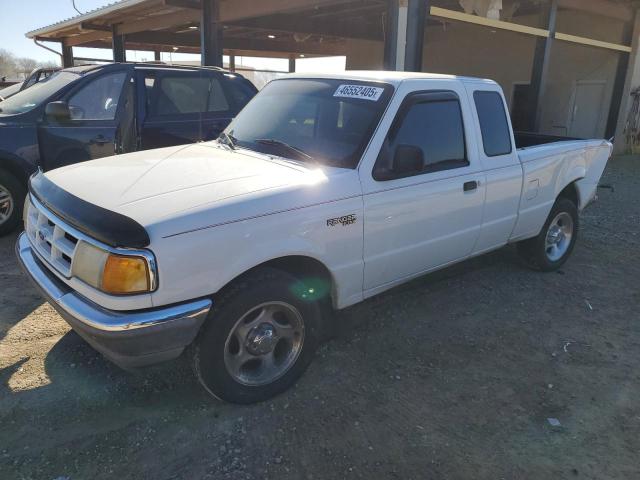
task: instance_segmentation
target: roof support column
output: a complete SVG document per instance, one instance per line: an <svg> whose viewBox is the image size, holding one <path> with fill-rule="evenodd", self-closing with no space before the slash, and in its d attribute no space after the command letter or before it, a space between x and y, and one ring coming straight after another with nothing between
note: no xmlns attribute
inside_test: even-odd
<svg viewBox="0 0 640 480"><path fill-rule="evenodd" d="M222 29L222 25L219 20L219 0L202 0L202 12L200 28L201 36L201 65L214 66L223 67Z"/></svg>
<svg viewBox="0 0 640 480"><path fill-rule="evenodd" d="M154 61L159 62L161 61L161 52L157 50L155 50L154 53Z"/></svg>
<svg viewBox="0 0 640 480"><path fill-rule="evenodd" d="M73 48L72 46L68 46L63 43L62 46L62 67L65 68L74 67Z"/></svg>
<svg viewBox="0 0 640 480"><path fill-rule="evenodd" d="M431 0L408 0L407 15L406 43L405 52L404 70L409 71L420 72L422 69L423 56L424 36L427 13L430 9Z"/></svg>
<svg viewBox="0 0 640 480"><path fill-rule="evenodd" d="M528 114L529 119L527 130L538 132L540 128L542 104L547 86L548 74L551 51L556 32L556 23L558 4L558 0L551 0L549 10L544 13L545 24L550 36L546 38L538 38L535 49L530 86Z"/></svg>
<svg viewBox="0 0 640 480"><path fill-rule="evenodd" d="M628 145L624 130L627 123L628 116L632 106L633 98L630 92L640 84L640 2L634 2L635 12L631 36L632 40L631 44L632 52L627 56L626 63L625 82L620 95L620 101L617 107L617 127L615 132L614 153L618 154L627 153L633 145ZM614 84L614 90L612 102L612 111L613 109L616 93ZM618 73L620 73L620 64Z"/></svg>
<svg viewBox="0 0 640 480"><path fill-rule="evenodd" d="M384 68L388 70L407 71L420 71L422 67L422 58L426 17L429 0L389 0L388 2L385 26Z"/></svg>
<svg viewBox="0 0 640 480"><path fill-rule="evenodd" d="M388 0L384 26L384 53L383 64L385 70L396 70L396 58L398 38L398 22L399 0Z"/></svg>
<svg viewBox="0 0 640 480"><path fill-rule="evenodd" d="M626 52L620 52L617 65L608 117L605 132L605 138L610 138L615 136L616 130L621 109L621 105L623 98L623 94L630 62L630 58L631 54ZM623 45L631 45L633 39L634 23L636 23L633 18L623 26ZM640 32L636 31L635 36L640 35ZM636 17L639 15L636 12Z"/></svg>
<svg viewBox="0 0 640 480"><path fill-rule="evenodd" d="M116 29L116 25L113 25L112 30L112 37L113 59L114 62L126 62L126 57L125 48L124 35L117 33Z"/></svg>
<svg viewBox="0 0 640 480"><path fill-rule="evenodd" d="M294 55L290 55L289 58L289 64L288 68L290 73L292 73L296 71L296 59Z"/></svg>

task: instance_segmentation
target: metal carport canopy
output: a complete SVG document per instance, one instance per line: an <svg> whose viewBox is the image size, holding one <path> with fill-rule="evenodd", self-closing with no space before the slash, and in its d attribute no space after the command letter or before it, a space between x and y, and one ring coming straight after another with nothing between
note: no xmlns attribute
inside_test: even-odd
<svg viewBox="0 0 640 480"><path fill-rule="evenodd" d="M293 54L322 55L345 55L345 38L384 39L380 19L386 10L388 1L382 0L263 0L259 2L251 0L213 0L217 5L217 18L214 22L222 26L224 52L229 54L286 57ZM200 53L201 35L199 31L203 22L202 0L123 0L78 16L26 33L27 38L48 41L57 41L67 48L77 46L111 48L116 37L123 37L127 49L159 51L170 51L177 46L182 52ZM269 33L275 34L275 38L268 37Z"/></svg>

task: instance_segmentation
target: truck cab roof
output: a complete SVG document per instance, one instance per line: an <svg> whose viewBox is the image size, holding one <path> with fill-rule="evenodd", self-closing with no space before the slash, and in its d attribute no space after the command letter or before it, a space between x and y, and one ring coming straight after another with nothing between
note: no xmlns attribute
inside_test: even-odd
<svg viewBox="0 0 640 480"><path fill-rule="evenodd" d="M332 74L311 74L307 73L291 74L285 78L297 78L301 79L310 78L322 78L344 80L375 81L388 83L396 86L402 82L408 80L457 80L466 83L485 83L497 85L495 81L489 79L443 74L423 72L382 71L353 70Z"/></svg>

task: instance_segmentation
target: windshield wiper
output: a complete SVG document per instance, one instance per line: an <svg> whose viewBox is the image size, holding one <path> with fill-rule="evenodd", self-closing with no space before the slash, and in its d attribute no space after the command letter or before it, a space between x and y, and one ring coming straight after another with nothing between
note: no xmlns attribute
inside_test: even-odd
<svg viewBox="0 0 640 480"><path fill-rule="evenodd" d="M219 141L227 146L233 150L237 149L236 148L236 140L234 136L228 133L223 131L224 132L221 132L218 138Z"/></svg>
<svg viewBox="0 0 640 480"><path fill-rule="evenodd" d="M282 147L296 154L306 160L312 160L313 162L313 157L302 150L298 148L288 144L285 142L276 139L268 138L263 138L259 139L255 139L254 142L262 144Z"/></svg>

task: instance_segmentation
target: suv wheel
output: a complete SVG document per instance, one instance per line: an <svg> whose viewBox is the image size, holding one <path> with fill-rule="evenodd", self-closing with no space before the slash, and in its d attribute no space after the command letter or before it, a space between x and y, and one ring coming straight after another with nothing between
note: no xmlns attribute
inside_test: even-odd
<svg viewBox="0 0 640 480"><path fill-rule="evenodd" d="M21 221L23 205L26 193L25 189L17 179L12 175L5 171L0 171L0 236L6 235L15 229Z"/></svg>
<svg viewBox="0 0 640 480"><path fill-rule="evenodd" d="M303 294L300 280L284 272L271 269L264 269L250 274L229 287L215 302L208 319L192 349L192 361L195 372L200 382L207 391L218 398L230 402L247 404L262 401L281 393L295 383L310 363L320 340L321 312L321 302Z"/></svg>

